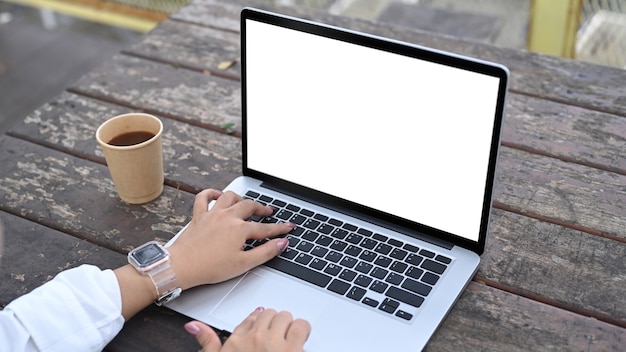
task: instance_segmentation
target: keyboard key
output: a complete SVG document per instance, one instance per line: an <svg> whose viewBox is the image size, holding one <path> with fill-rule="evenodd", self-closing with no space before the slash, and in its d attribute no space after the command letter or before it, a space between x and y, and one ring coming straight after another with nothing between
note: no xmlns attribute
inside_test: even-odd
<svg viewBox="0 0 626 352"><path fill-rule="evenodd" d="M356 265L355 270L356 270L362 273L367 274L372 270L373 266L374 265L361 261Z"/></svg>
<svg viewBox="0 0 626 352"><path fill-rule="evenodd" d="M342 254L335 251L330 251L326 257L324 258L332 262L336 263L340 261L343 256Z"/></svg>
<svg viewBox="0 0 626 352"><path fill-rule="evenodd" d="M320 258L322 258L327 254L329 250L327 248L319 246L315 246L311 252L310 252L311 254Z"/></svg>
<svg viewBox="0 0 626 352"><path fill-rule="evenodd" d="M322 235L314 242L322 246L328 246L332 243L333 239L331 237L323 235Z"/></svg>
<svg viewBox="0 0 626 352"><path fill-rule="evenodd" d="M364 251L358 258L366 261L371 262L377 257L376 253L368 251Z"/></svg>
<svg viewBox="0 0 626 352"><path fill-rule="evenodd" d="M349 231L356 231L358 227L357 226L350 224L346 223L341 227Z"/></svg>
<svg viewBox="0 0 626 352"><path fill-rule="evenodd" d="M388 238L388 237L378 233L377 233L373 235L373 237L374 239L382 242L386 242Z"/></svg>
<svg viewBox="0 0 626 352"><path fill-rule="evenodd" d="M375 267L371 272L371 273L369 274L375 278L383 280L387 275L388 273L388 271L379 267Z"/></svg>
<svg viewBox="0 0 626 352"><path fill-rule="evenodd" d="M299 252L290 248L286 248L280 255L282 257L288 259L294 259L299 253Z"/></svg>
<svg viewBox="0 0 626 352"><path fill-rule="evenodd" d="M288 220L293 216L293 212L284 209L280 209L276 214L276 217L283 220Z"/></svg>
<svg viewBox="0 0 626 352"><path fill-rule="evenodd" d="M373 279L370 277L363 275L358 275L354 283L360 286L367 288L371 283Z"/></svg>
<svg viewBox="0 0 626 352"><path fill-rule="evenodd" d="M251 198L256 198L260 196L260 194L256 192L250 190L246 192L246 196L250 197Z"/></svg>
<svg viewBox="0 0 626 352"><path fill-rule="evenodd" d="M435 285L439 279L439 276L434 274L430 272L426 272L422 278L421 281L427 283L431 285Z"/></svg>
<svg viewBox="0 0 626 352"><path fill-rule="evenodd" d="M295 236L300 236L304 233L305 229L299 226L297 226L289 232L289 233Z"/></svg>
<svg viewBox="0 0 626 352"><path fill-rule="evenodd" d="M315 246L311 243L306 241L301 241L296 248L297 249L304 252L308 252Z"/></svg>
<svg viewBox="0 0 626 352"><path fill-rule="evenodd" d="M320 225L320 222L316 220L312 219L307 219L303 224L303 226L309 229L314 230Z"/></svg>
<svg viewBox="0 0 626 352"><path fill-rule="evenodd" d="M387 298L380 304L379 309L383 311L388 313L393 314L395 311L399 306L399 302Z"/></svg>
<svg viewBox="0 0 626 352"><path fill-rule="evenodd" d="M356 257L361 253L362 249L353 245L348 245L348 246L345 251L346 254Z"/></svg>
<svg viewBox="0 0 626 352"><path fill-rule="evenodd" d="M281 208L286 206L287 204L286 202L276 199L271 203L274 205Z"/></svg>
<svg viewBox="0 0 626 352"><path fill-rule="evenodd" d="M438 274L442 274L445 271L446 267L445 265L435 262L429 259L425 259L421 266L421 268L434 272Z"/></svg>
<svg viewBox="0 0 626 352"><path fill-rule="evenodd" d="M393 261L388 257L382 256L378 256L374 263L375 264L381 267L387 268L391 263Z"/></svg>
<svg viewBox="0 0 626 352"><path fill-rule="evenodd" d="M348 282L351 282L357 275L357 273L353 271L346 269L345 269L340 273L339 278Z"/></svg>
<svg viewBox="0 0 626 352"><path fill-rule="evenodd" d="M259 199L260 200L263 202L267 203L271 203L273 200L274 199L270 197L265 195L261 195Z"/></svg>
<svg viewBox="0 0 626 352"><path fill-rule="evenodd" d="M297 206L292 204L288 204L286 207L286 209L287 209L294 212L299 212L301 208Z"/></svg>
<svg viewBox="0 0 626 352"><path fill-rule="evenodd" d="M324 223L320 225L317 230L319 232L327 235L334 231L335 227Z"/></svg>
<svg viewBox="0 0 626 352"><path fill-rule="evenodd" d="M390 239L386 242L395 247L401 247L403 246L403 242L395 239Z"/></svg>
<svg viewBox="0 0 626 352"><path fill-rule="evenodd" d="M314 215L314 219L320 220L322 222L326 222L329 218L329 217L322 214L318 214L320 213Z"/></svg>
<svg viewBox="0 0 626 352"><path fill-rule="evenodd" d="M365 295L366 291L366 290L356 286L352 286L352 287L348 292L346 296L347 297L357 301L361 300L361 298Z"/></svg>
<svg viewBox="0 0 626 352"><path fill-rule="evenodd" d="M402 281L404 278L403 276L392 272L391 271L385 280L387 282L395 285L399 285Z"/></svg>
<svg viewBox="0 0 626 352"><path fill-rule="evenodd" d="M331 263L324 269L325 274L326 273L335 276L340 272L342 268L338 265Z"/></svg>
<svg viewBox="0 0 626 352"><path fill-rule="evenodd" d="M412 306L419 308L424 301L423 297L419 296L405 290L400 289L394 286L390 286L385 294L389 297Z"/></svg>
<svg viewBox="0 0 626 352"><path fill-rule="evenodd" d="M407 276L415 279L419 279L422 275L424 272L425 271L416 267L411 266L406 272L406 274Z"/></svg>
<svg viewBox="0 0 626 352"><path fill-rule="evenodd" d="M361 228L357 230L357 234L358 233L362 235L367 237L371 237L373 233L372 231L365 229Z"/></svg>
<svg viewBox="0 0 626 352"><path fill-rule="evenodd" d="M339 240L334 240L330 247L330 248L339 252L343 251L347 246L347 243ZM356 256L355 254L354 256ZM358 253L357 254L358 256Z"/></svg>
<svg viewBox="0 0 626 352"><path fill-rule="evenodd" d="M306 265L314 258L312 256L305 253L300 253L300 254L296 256L295 261L301 264Z"/></svg>
<svg viewBox="0 0 626 352"><path fill-rule="evenodd" d="M408 251L413 253L417 253L419 249L418 247L412 245L407 243L407 244L404 245L403 248L404 249Z"/></svg>
<svg viewBox="0 0 626 352"><path fill-rule="evenodd" d="M343 295L347 292L351 285L347 283L340 280L334 279L328 287L328 290L332 291L341 295Z"/></svg>
<svg viewBox="0 0 626 352"><path fill-rule="evenodd" d="M404 259L408 253L407 251L397 248L396 248L391 252L390 256L395 259L401 260L405 260Z"/></svg>
<svg viewBox="0 0 626 352"><path fill-rule="evenodd" d="M346 256L341 260L340 265L341 265L348 268L352 268L356 265L357 261L356 259L348 256Z"/></svg>
<svg viewBox="0 0 626 352"><path fill-rule="evenodd" d="M298 225L302 225L306 220L307 218L299 214L294 214L289 221Z"/></svg>
<svg viewBox="0 0 626 352"><path fill-rule="evenodd" d="M435 253L432 252L428 250L424 249L420 250L419 254L425 257L432 258L435 256Z"/></svg>
<svg viewBox="0 0 626 352"><path fill-rule="evenodd" d="M301 237L306 240L309 241L313 242L314 241L318 238L319 234L317 232L309 230L307 230Z"/></svg>
<svg viewBox="0 0 626 352"><path fill-rule="evenodd" d="M307 217L310 217L314 215L314 212L307 209L302 209L301 208L300 213L303 215Z"/></svg>
<svg viewBox="0 0 626 352"><path fill-rule="evenodd" d="M424 284L408 278L402 283L401 287L406 289L412 292L417 293L423 296L427 296L430 292L432 289L431 287Z"/></svg>
<svg viewBox="0 0 626 352"><path fill-rule="evenodd" d="M380 293L384 293L387 288L389 285L388 284L378 280L373 280L375 281L371 284L370 289L376 292Z"/></svg>
<svg viewBox="0 0 626 352"><path fill-rule="evenodd" d="M436 260L445 264L450 264L451 260L451 259L442 255L437 255L435 259Z"/></svg>
<svg viewBox="0 0 626 352"><path fill-rule="evenodd" d="M391 266L390 269L391 270L397 273L403 274L402 273L408 268L408 264L402 262L396 261L394 261Z"/></svg>
<svg viewBox="0 0 626 352"><path fill-rule="evenodd" d="M325 267L328 262L319 258L314 258L309 265L310 268L316 269L321 271Z"/></svg>
<svg viewBox="0 0 626 352"><path fill-rule="evenodd" d="M373 307L377 307L378 305L378 301L375 300L367 297L365 297L362 302L363 303L369 306Z"/></svg>
<svg viewBox="0 0 626 352"><path fill-rule="evenodd" d="M354 233L350 233L346 238L345 240L353 244L358 244L362 241L363 237Z"/></svg>
<svg viewBox="0 0 626 352"><path fill-rule="evenodd" d="M328 220L328 223L334 226L342 226L343 222L337 219L332 218Z"/></svg>
<svg viewBox="0 0 626 352"><path fill-rule="evenodd" d="M392 248L390 245L383 243L379 243L377 247L373 250L378 253L387 255L388 254L391 252Z"/></svg>
<svg viewBox="0 0 626 352"><path fill-rule="evenodd" d="M341 229L337 228L332 232L331 236L338 239L344 239L349 233L348 231Z"/></svg>
<svg viewBox="0 0 626 352"><path fill-rule="evenodd" d="M417 266L422 262L423 258L423 257L420 256L415 254L409 254L409 255L406 260L407 263Z"/></svg>
<svg viewBox="0 0 626 352"><path fill-rule="evenodd" d="M378 243L379 242L369 238L364 238L360 245L360 246L371 250L375 248L378 244Z"/></svg>
<svg viewBox="0 0 626 352"><path fill-rule="evenodd" d="M395 315L400 318L404 319L408 321L412 319L413 315L409 313L402 310L398 310Z"/></svg>
<svg viewBox="0 0 626 352"><path fill-rule="evenodd" d="M265 263L266 266L296 277L320 287L326 287L331 280L331 277L322 273L313 270L290 261L288 261L279 257L276 257L271 260Z"/></svg>

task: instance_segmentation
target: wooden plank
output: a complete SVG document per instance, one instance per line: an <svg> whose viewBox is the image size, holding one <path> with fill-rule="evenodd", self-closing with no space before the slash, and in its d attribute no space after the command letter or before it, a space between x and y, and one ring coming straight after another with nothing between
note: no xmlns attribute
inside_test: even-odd
<svg viewBox="0 0 626 352"><path fill-rule="evenodd" d="M240 131L241 95L239 82L183 69L176 65L167 65L124 55L117 55L97 70L90 72L74 84L74 91L135 109L142 110L187 122L191 122L205 128L220 130L224 124L235 123L235 132ZM198 103L201 98L202 104Z"/></svg>
<svg viewBox="0 0 626 352"><path fill-rule="evenodd" d="M473 282L468 287L426 347L425 351L507 351L512 352L521 351L621 351L626 337L626 330L621 328L586 317L492 288L477 284Z"/></svg>
<svg viewBox="0 0 626 352"><path fill-rule="evenodd" d="M14 299L31 291L35 288L50 280L61 271L84 264L92 264L104 269L108 268L112 269L127 263L125 256L115 252L80 239L10 214L0 211L0 222L4 229L4 244L1 248L0 280L2 284L0 288L0 306L4 306Z"/></svg>
<svg viewBox="0 0 626 352"><path fill-rule="evenodd" d="M621 116L614 115L518 94L509 94L502 134L502 143L508 146L589 166L626 175L626 160L623 156L623 152L626 148L626 119Z"/></svg>
<svg viewBox="0 0 626 352"><path fill-rule="evenodd" d="M202 72L207 71L219 76L225 76L237 79L241 76L240 53L240 37L238 33L177 21L167 20L162 23L147 36L124 52L139 56L173 63Z"/></svg>
<svg viewBox="0 0 626 352"><path fill-rule="evenodd" d="M163 144L164 166L166 184L188 190L195 193L207 187L222 189L233 179L241 173L241 139L157 115L164 124ZM95 140L95 131L102 122L113 116L134 111L128 108L98 101L90 98L65 92L31 114L21 123L13 127L11 134L18 137L74 155L103 163L105 162L101 149ZM193 105L201 105L207 101L198 99Z"/></svg>
<svg viewBox="0 0 626 352"><path fill-rule="evenodd" d="M0 140L0 164L4 166L0 171L0 209L71 235L119 252L124 253L136 246L151 240L167 241L189 221L195 195L166 186L162 195L154 201L143 205L130 205L122 202L115 191L106 166L91 162L10 137L3 136Z"/></svg>
<svg viewBox="0 0 626 352"><path fill-rule="evenodd" d="M626 260L626 244L504 211L494 209L485 251L475 280L491 282L522 295L544 301L626 328Z"/></svg>
<svg viewBox="0 0 626 352"><path fill-rule="evenodd" d="M237 20L239 12L243 6L248 5L309 19L408 42L501 63L507 66L511 73L511 82L510 86L513 91L606 112L626 116L626 87L623 83L626 79L626 70L597 65L523 51L467 41L450 37L445 37L415 29L332 15L299 8L274 6L265 1L237 0L226 2L215 0L196 0L171 17L175 19L207 26L223 25L226 30L238 30ZM230 16L229 20L222 19L216 21L216 16Z"/></svg>
<svg viewBox="0 0 626 352"><path fill-rule="evenodd" d="M586 232L616 240L622 243L626 242L626 218L622 215L626 213L626 176L529 153L505 147L501 149L498 165L498 172L494 194L494 200L497 207L581 230Z"/></svg>

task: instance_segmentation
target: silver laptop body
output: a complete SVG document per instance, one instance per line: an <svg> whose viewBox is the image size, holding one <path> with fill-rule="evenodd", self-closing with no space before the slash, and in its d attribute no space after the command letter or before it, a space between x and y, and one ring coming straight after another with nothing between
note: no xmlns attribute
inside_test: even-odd
<svg viewBox="0 0 626 352"><path fill-rule="evenodd" d="M167 305L171 309L230 332L258 306L290 311L294 317L308 320L313 326L305 351L421 351L476 272L485 245L509 70L496 64L304 20L247 8L241 15L243 174L225 189L278 208L272 217L258 221L290 221L298 223L297 232L289 234L291 246L279 257L239 277L223 283L192 289Z"/></svg>

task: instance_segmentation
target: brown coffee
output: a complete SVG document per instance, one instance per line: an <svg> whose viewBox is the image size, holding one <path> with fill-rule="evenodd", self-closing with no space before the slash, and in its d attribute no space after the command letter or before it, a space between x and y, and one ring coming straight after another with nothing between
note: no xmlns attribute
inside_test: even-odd
<svg viewBox="0 0 626 352"><path fill-rule="evenodd" d="M150 132L140 131L133 131L135 132L130 132L119 135L110 140L108 144L116 146L129 146L138 144L146 141L155 136L155 134Z"/></svg>

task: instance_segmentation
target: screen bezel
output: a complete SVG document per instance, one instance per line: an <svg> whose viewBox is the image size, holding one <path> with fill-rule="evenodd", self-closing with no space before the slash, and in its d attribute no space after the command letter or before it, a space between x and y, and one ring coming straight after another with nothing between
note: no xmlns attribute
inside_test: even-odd
<svg viewBox="0 0 626 352"><path fill-rule="evenodd" d="M363 219L380 219L394 230L415 237L421 237L422 234L443 240L468 249L480 255L484 250L491 209L496 167L508 81L508 69L501 65L411 44L301 19L294 18L251 8L244 8L241 13L241 52L242 74L241 79L242 91L242 147L243 175L261 180L270 187L292 195L297 195L307 201L327 205L336 210L345 212ZM384 212L364 206L284 180L248 167L247 152L247 138L246 45L246 20L253 20L286 28L393 53L488 75L499 79L499 87L492 134L479 231L478 241L474 241Z"/></svg>

